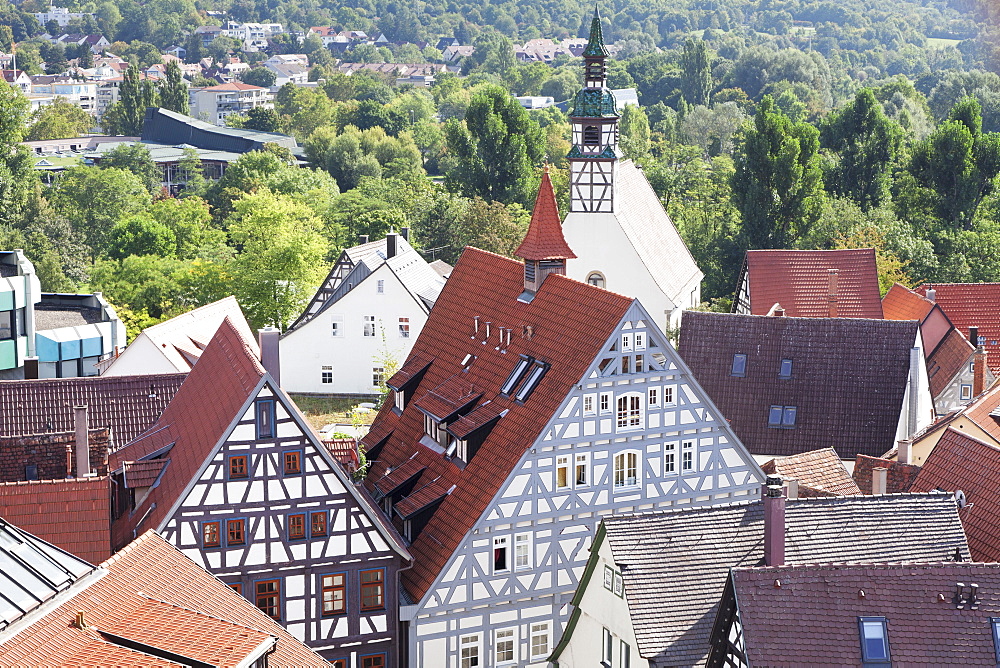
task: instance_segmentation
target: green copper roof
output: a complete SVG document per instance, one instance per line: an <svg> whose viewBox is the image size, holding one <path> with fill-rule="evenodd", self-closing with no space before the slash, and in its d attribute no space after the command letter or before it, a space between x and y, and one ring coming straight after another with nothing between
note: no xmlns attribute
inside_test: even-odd
<svg viewBox="0 0 1000 668"><path fill-rule="evenodd" d="M605 88L583 88L577 93L574 103L572 117L588 117L592 118L603 117L618 117L616 100L613 93Z"/></svg>
<svg viewBox="0 0 1000 668"><path fill-rule="evenodd" d="M607 57L610 55L604 44L602 31L601 20L598 10L596 8L592 22L588 43L582 55L585 57Z"/></svg>

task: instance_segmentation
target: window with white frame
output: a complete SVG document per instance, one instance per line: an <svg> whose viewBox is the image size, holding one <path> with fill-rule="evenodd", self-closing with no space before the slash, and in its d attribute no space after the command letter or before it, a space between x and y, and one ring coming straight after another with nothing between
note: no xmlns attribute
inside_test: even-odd
<svg viewBox="0 0 1000 668"><path fill-rule="evenodd" d="M664 446L664 474L673 474L677 472L677 442L667 442Z"/></svg>
<svg viewBox="0 0 1000 668"><path fill-rule="evenodd" d="M620 641L619 662L619 668L630 668L630 646L623 640Z"/></svg>
<svg viewBox="0 0 1000 668"><path fill-rule="evenodd" d="M645 371L644 360L644 356L640 354L634 356L634 364L633 368L635 373L641 373Z"/></svg>
<svg viewBox="0 0 1000 668"><path fill-rule="evenodd" d="M556 466L555 489L564 489L570 486L569 479L570 459L569 455L556 456Z"/></svg>
<svg viewBox="0 0 1000 668"><path fill-rule="evenodd" d="M960 387L960 400L968 400L972 399L972 385L962 384Z"/></svg>
<svg viewBox="0 0 1000 668"><path fill-rule="evenodd" d="M474 635L464 636L460 636L460 668L478 668L480 665L480 658L479 635L474 633Z"/></svg>
<svg viewBox="0 0 1000 668"><path fill-rule="evenodd" d="M525 570L532 568L531 551L531 533L521 533L514 536L514 570Z"/></svg>
<svg viewBox="0 0 1000 668"><path fill-rule="evenodd" d="M372 367L372 383L373 387L380 387L384 383L385 379L385 372L384 367Z"/></svg>
<svg viewBox="0 0 1000 668"><path fill-rule="evenodd" d="M622 352L632 351L633 337L631 333L627 333L622 335L621 342L621 348Z"/></svg>
<svg viewBox="0 0 1000 668"><path fill-rule="evenodd" d="M663 387L663 406L671 406L676 405L676 386L672 385L667 385Z"/></svg>
<svg viewBox="0 0 1000 668"><path fill-rule="evenodd" d="M334 337L341 337L344 335L343 322L343 315L335 315L331 317L331 335Z"/></svg>
<svg viewBox="0 0 1000 668"><path fill-rule="evenodd" d="M398 327L399 337L406 339L410 338L410 323L408 317L400 317L398 321Z"/></svg>
<svg viewBox="0 0 1000 668"><path fill-rule="evenodd" d="M648 406L651 408L659 407L660 395L660 387L650 387L647 391L648 400L647 398Z"/></svg>
<svg viewBox="0 0 1000 668"><path fill-rule="evenodd" d="M618 397L617 400L616 424L619 431L640 428L642 425L642 396L638 393L628 393Z"/></svg>
<svg viewBox="0 0 1000 668"><path fill-rule="evenodd" d="M575 455L575 471L574 484L577 488L590 486L590 475L589 454L585 453L580 453Z"/></svg>
<svg viewBox="0 0 1000 668"><path fill-rule="evenodd" d="M494 632L495 663L499 665L507 664L516 662L516 640L515 629L497 629Z"/></svg>
<svg viewBox="0 0 1000 668"><path fill-rule="evenodd" d="M609 668L611 667L613 656L613 637L610 630L606 628L603 629L602 654L602 663Z"/></svg>
<svg viewBox="0 0 1000 668"><path fill-rule="evenodd" d="M333 369L332 365L325 365L321 367L321 384L333 384Z"/></svg>
<svg viewBox="0 0 1000 668"><path fill-rule="evenodd" d="M544 623L530 624L530 655L531 659L539 659L547 657L549 653L549 623Z"/></svg>
<svg viewBox="0 0 1000 668"><path fill-rule="evenodd" d="M695 470L695 448L694 441L682 441L681 454L682 472L690 472Z"/></svg>
<svg viewBox="0 0 1000 668"><path fill-rule="evenodd" d="M599 410L601 414L607 414L611 412L612 393L608 392L605 392L600 394Z"/></svg>
<svg viewBox="0 0 1000 668"><path fill-rule="evenodd" d="M592 394L588 394L583 396L583 416L591 416L596 414L596 395Z"/></svg>
<svg viewBox="0 0 1000 668"><path fill-rule="evenodd" d="M378 279L377 282L377 294L384 294L384 285L385 281L382 279Z"/></svg>
<svg viewBox="0 0 1000 668"><path fill-rule="evenodd" d="M499 536L493 538L493 572L497 573L510 572L509 540L509 536Z"/></svg>
<svg viewBox="0 0 1000 668"><path fill-rule="evenodd" d="M615 455L613 465L613 483L615 488L627 488L639 486L638 470L638 453L634 451L627 451Z"/></svg>
<svg viewBox="0 0 1000 668"><path fill-rule="evenodd" d="M363 318L364 327L363 332L364 337L375 337L375 315L364 315Z"/></svg>
<svg viewBox="0 0 1000 668"><path fill-rule="evenodd" d="M634 349L637 351L646 350L646 340L644 332L638 332L634 334Z"/></svg>

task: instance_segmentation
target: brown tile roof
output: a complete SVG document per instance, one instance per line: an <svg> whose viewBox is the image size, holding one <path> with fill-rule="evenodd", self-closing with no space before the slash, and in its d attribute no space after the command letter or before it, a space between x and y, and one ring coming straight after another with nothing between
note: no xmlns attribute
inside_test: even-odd
<svg viewBox="0 0 1000 668"><path fill-rule="evenodd" d="M332 457L346 467L349 471L353 471L359 464L357 441L352 438L346 438L344 439L327 439L322 442Z"/></svg>
<svg viewBox="0 0 1000 668"><path fill-rule="evenodd" d="M836 496L857 495L862 492L851 477L843 463L832 448L825 448L779 459L773 459L761 466L765 473L779 475L785 479L793 479L799 482L799 496Z"/></svg>
<svg viewBox="0 0 1000 668"><path fill-rule="evenodd" d="M110 427L115 446L120 447L137 436L155 422L180 387L186 373L139 376L0 381L0 435L4 436L74 431L74 409L75 405L89 405L88 422L91 427Z"/></svg>
<svg viewBox="0 0 1000 668"><path fill-rule="evenodd" d="M928 288L933 288L936 294L935 300L954 325L961 331L966 332L971 325L979 328L979 336L984 339L990 368L996 374L1000 374L1000 307L1000 283L944 284L923 284L916 291L925 296Z"/></svg>
<svg viewBox="0 0 1000 668"><path fill-rule="evenodd" d="M542 177L528 230L524 239L515 252L514 256L533 261L577 258L566 242L562 231L561 220L554 192L547 168Z"/></svg>
<svg viewBox="0 0 1000 668"><path fill-rule="evenodd" d="M658 665L701 665L709 650L709 637L730 568L763 564L764 515L761 500L738 504L607 517L603 520L616 564L622 569L627 600L640 655ZM956 507L949 494L936 493L875 496L806 498L786 501L786 561L792 563L917 561L938 562L952 558L957 548L968 559L968 549Z"/></svg>
<svg viewBox="0 0 1000 668"><path fill-rule="evenodd" d="M880 455L893 446L909 372L909 354L917 335L917 322L834 318L800 318L708 313L689 311L682 318L679 353L750 452L757 455L791 455L823 447L833 447L841 458L854 458L857 454ZM794 429L770 428L768 424L770 406L796 406ZM747 355L745 378L731 375L734 354ZM778 378L782 359L792 359L792 378Z"/></svg>
<svg viewBox="0 0 1000 668"><path fill-rule="evenodd" d="M942 436L927 458L911 487L913 491L943 490L949 492L963 491L968 505L958 511L964 524L973 559L979 561L1000 561L1000 449L985 443L950 427Z"/></svg>
<svg viewBox="0 0 1000 668"><path fill-rule="evenodd" d="M952 328L930 355L927 359L927 369L932 396L936 397L947 388L952 379L969 365L975 350L971 343L959 330Z"/></svg>
<svg viewBox="0 0 1000 668"><path fill-rule="evenodd" d="M173 666L177 663L150 656L110 642L99 631L154 645L157 649L214 665L233 665L246 659L251 644L273 637L277 639L274 653L268 657L272 665L319 666L328 664L236 592L202 569L150 530L101 565L108 572L98 580L63 594L63 602L0 646L0 665L21 665ZM72 624L79 610L92 629L82 630Z"/></svg>
<svg viewBox="0 0 1000 668"><path fill-rule="evenodd" d="M996 385L963 409L964 414L978 425L993 438L1000 442L1000 385Z"/></svg>
<svg viewBox="0 0 1000 668"><path fill-rule="evenodd" d="M424 358L418 355L411 354L395 374L386 383L390 388L397 389L404 386L428 367L433 358Z"/></svg>
<svg viewBox="0 0 1000 668"><path fill-rule="evenodd" d="M844 318L870 318L881 319L883 315L874 249L845 249L841 250L752 250L747 252L743 273L749 274L749 291L752 315L766 315L775 303L780 303L788 316L821 318L830 317L829 293L830 283L830 269L837 269L837 316Z"/></svg>
<svg viewBox="0 0 1000 668"><path fill-rule="evenodd" d="M895 282L882 299L882 308L885 319L896 320L913 320L922 321L934 307L934 303L922 295Z"/></svg>
<svg viewBox="0 0 1000 668"><path fill-rule="evenodd" d="M26 531L91 563L98 563L111 556L110 525L110 484L106 475L86 478L0 483L0 517Z"/></svg>
<svg viewBox="0 0 1000 668"><path fill-rule="evenodd" d="M123 463L125 487L129 489L148 487L154 483L170 460L165 459L153 459L155 460L135 461L127 461Z"/></svg>
<svg viewBox="0 0 1000 668"><path fill-rule="evenodd" d="M634 300L558 275L548 275L530 304L516 299L523 291L523 264L473 248L466 248L415 343L412 354L434 360L402 415L395 414L391 400L384 404L364 442L371 448L387 437L367 480L377 481L389 466L398 466L415 452L427 468L417 482L417 488L438 477L444 489L456 485L409 548L417 561L412 569L402 572L402 581L412 600L421 599L473 523L477 521L517 461L532 444L572 387L577 384ZM423 432L423 413L414 405L423 402L429 388L436 388L462 370L462 361L469 353L478 356L463 375L492 403L510 412L501 418L463 470L419 442ZM532 395L522 404L498 393L522 353L552 364ZM491 340L484 346L485 327L481 324L478 338L473 335L475 316L483 323L492 322ZM513 328L510 345L501 351L498 338L499 327ZM524 327L532 327L530 339Z"/></svg>
<svg viewBox="0 0 1000 668"><path fill-rule="evenodd" d="M450 488L440 477L435 479L415 490L395 505L394 509L403 520L407 519L449 493Z"/></svg>
<svg viewBox="0 0 1000 668"><path fill-rule="evenodd" d="M449 433L460 439L464 439L481 428L500 418L504 414L507 409L491 402L479 406L469 413L460 417L450 424L448 428Z"/></svg>
<svg viewBox="0 0 1000 668"><path fill-rule="evenodd" d="M891 494L910 491L913 482L920 470L920 466L913 464L904 464L894 460L863 455L859 455L855 461L852 477L863 494L872 494L872 485L873 469L879 467L887 469L886 491Z"/></svg>
<svg viewBox="0 0 1000 668"><path fill-rule="evenodd" d="M456 412L476 401L482 394L482 390L478 389L469 379L468 373L459 372L425 394L416 401L416 407L440 420L448 419Z"/></svg>
<svg viewBox="0 0 1000 668"><path fill-rule="evenodd" d="M388 471L380 478L373 483L374 489L378 492L379 496L387 496L404 484L423 472L426 468L416 457L410 459L398 466Z"/></svg>
<svg viewBox="0 0 1000 668"><path fill-rule="evenodd" d="M732 574L748 661L753 666L862 666L858 619L862 616L886 617L892 665L921 667L997 665L991 618L1000 613L1000 564L945 563L905 564L837 565L803 565L734 569ZM978 583L977 605L955 605L956 583Z"/></svg>

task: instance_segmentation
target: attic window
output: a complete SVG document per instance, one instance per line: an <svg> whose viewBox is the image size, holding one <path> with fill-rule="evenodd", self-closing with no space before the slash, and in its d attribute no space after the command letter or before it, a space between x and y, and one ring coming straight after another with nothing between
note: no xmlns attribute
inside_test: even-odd
<svg viewBox="0 0 1000 668"><path fill-rule="evenodd" d="M517 392L515 399L520 402L524 402L528 398L548 369L550 365L544 362L536 361L534 366L521 388Z"/></svg>
<svg viewBox="0 0 1000 668"><path fill-rule="evenodd" d="M746 373L747 354L734 354L733 357L731 369L731 376L740 377L745 377Z"/></svg>
<svg viewBox="0 0 1000 668"><path fill-rule="evenodd" d="M519 359L510 375L501 388L501 394L509 396L522 378L533 360L531 357L521 354Z"/></svg>
<svg viewBox="0 0 1000 668"><path fill-rule="evenodd" d="M796 406L784 406L772 405L769 410L768 425L771 428L785 428L790 429L795 427L797 408Z"/></svg>
<svg viewBox="0 0 1000 668"><path fill-rule="evenodd" d="M858 617L863 664L867 667L871 665L891 665L889 645L887 630L887 622L885 617Z"/></svg>
<svg viewBox="0 0 1000 668"><path fill-rule="evenodd" d="M779 379L790 379L792 376L792 359L782 359L781 362L779 372Z"/></svg>

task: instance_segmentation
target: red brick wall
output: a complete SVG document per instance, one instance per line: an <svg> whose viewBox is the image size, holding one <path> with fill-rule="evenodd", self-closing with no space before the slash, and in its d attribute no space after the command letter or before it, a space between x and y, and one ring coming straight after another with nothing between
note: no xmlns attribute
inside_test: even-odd
<svg viewBox="0 0 1000 668"><path fill-rule="evenodd" d="M43 480L67 478L67 446L73 447L75 440L75 432L55 433L8 437L0 437L0 482L8 482L25 480L25 466L34 465L38 467L38 479ZM92 473L107 475L107 468L110 433L108 428L89 430L89 448ZM74 456L72 475L76 476Z"/></svg>

